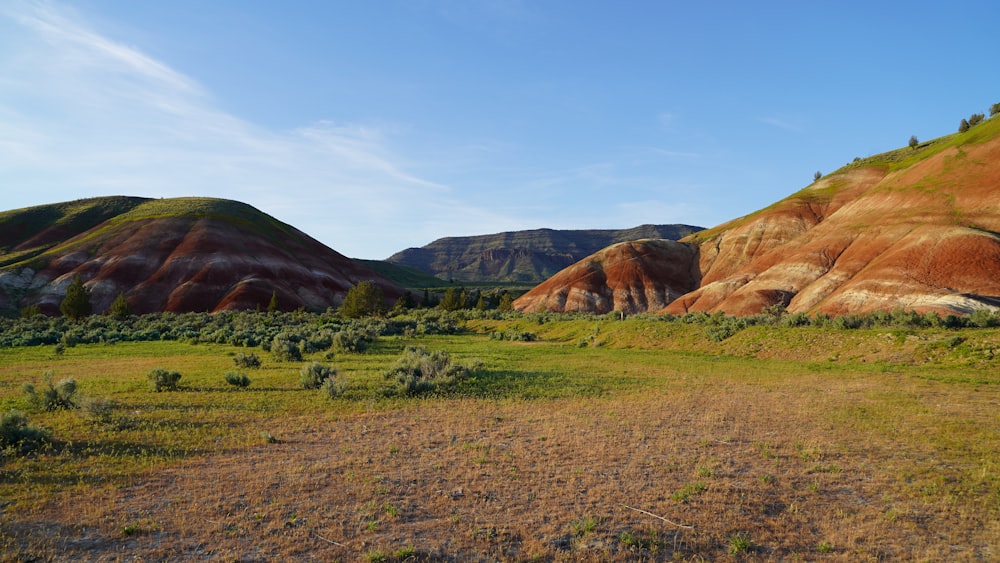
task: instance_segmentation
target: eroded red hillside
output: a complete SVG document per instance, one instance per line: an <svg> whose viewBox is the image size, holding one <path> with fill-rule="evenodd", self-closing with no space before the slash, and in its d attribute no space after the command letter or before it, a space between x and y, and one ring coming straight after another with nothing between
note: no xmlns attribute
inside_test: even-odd
<svg viewBox="0 0 1000 563"><path fill-rule="evenodd" d="M1000 119L991 119L968 133L940 139L909 153L906 149L876 157L825 177L811 186L763 210L681 240L691 248L689 264L675 263L684 256L677 252L670 257L673 270L693 269L700 284L662 308L664 312L719 311L737 315L756 314L766 307L780 304L795 312L842 314L901 308L944 313L968 313L978 308L1000 306ZM645 261L640 269L620 268L607 259L603 268L630 273L610 284L593 275L587 285L565 272L578 271L585 261L566 270L514 303L521 310L607 310L608 294L619 289L673 282L673 278L658 271L660 258ZM642 302L623 294L615 299L615 306ZM573 295L566 305L541 295Z"/></svg>
<svg viewBox="0 0 1000 563"><path fill-rule="evenodd" d="M347 290L359 281L372 280L383 289L389 304L403 293L401 288L301 232L241 203L198 199L208 203L208 210L164 216L151 213L119 216L82 233L18 267L7 267L0 282L10 305L38 304L45 313L56 313L70 279L79 274L91 292L95 312L106 310L118 294L123 292L135 312L183 312L267 308L273 293L281 309L321 309L338 306ZM10 303L11 297L18 297L18 303Z"/></svg>
<svg viewBox="0 0 1000 563"><path fill-rule="evenodd" d="M693 268L695 255L693 246L667 240L643 240L613 245L563 270L515 301L514 307L523 311L581 311L603 313L614 311L633 313L662 308L679 296L697 287L697 269Z"/></svg>

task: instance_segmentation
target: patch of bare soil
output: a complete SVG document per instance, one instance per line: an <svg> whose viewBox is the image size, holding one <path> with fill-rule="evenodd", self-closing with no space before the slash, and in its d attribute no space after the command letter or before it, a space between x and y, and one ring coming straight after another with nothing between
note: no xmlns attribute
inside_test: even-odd
<svg viewBox="0 0 1000 563"><path fill-rule="evenodd" d="M973 468L968 453L915 438L926 432L921 418L900 429L865 412L870 395L887 382L852 380L831 386L829 379L768 386L735 385L725 392L706 393L699 386L669 396L545 401L429 401L410 408L316 421L286 421L280 442L181 463L152 472L146 479L104 492L71 495L31 513L4 516L7 559L104 561L203 560L262 561L283 560L574 561L719 559L734 554L749 560L989 560L1000 556L1000 531L996 505L984 491L963 489ZM988 421L995 396L971 390L938 405L932 392L914 391L930 418L949 416L975 424Z"/></svg>

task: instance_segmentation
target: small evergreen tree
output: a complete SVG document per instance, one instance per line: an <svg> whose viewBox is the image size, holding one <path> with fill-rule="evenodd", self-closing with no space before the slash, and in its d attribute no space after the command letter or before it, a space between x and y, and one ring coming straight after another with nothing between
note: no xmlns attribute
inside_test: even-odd
<svg viewBox="0 0 1000 563"><path fill-rule="evenodd" d="M276 294L276 291L272 291L272 294L267 308L267 312L273 313L278 311L278 302Z"/></svg>
<svg viewBox="0 0 1000 563"><path fill-rule="evenodd" d="M972 114L968 120L970 127L977 125L985 119L985 115L981 113L976 114Z"/></svg>
<svg viewBox="0 0 1000 563"><path fill-rule="evenodd" d="M992 117L998 114L1000 114L1000 103L994 103L990 108L990 116Z"/></svg>
<svg viewBox="0 0 1000 563"><path fill-rule="evenodd" d="M384 296L382 290L371 281L361 281L347 291L339 311L341 316L349 318L358 318L382 314L384 307Z"/></svg>
<svg viewBox="0 0 1000 563"><path fill-rule="evenodd" d="M512 306L513 299L511 295L506 290L502 292L498 306L498 311L503 312L509 312L513 311L513 304Z"/></svg>
<svg viewBox="0 0 1000 563"><path fill-rule="evenodd" d="M909 140L908 144L911 149L915 149L919 146L919 141L916 135L912 135Z"/></svg>
<svg viewBox="0 0 1000 563"><path fill-rule="evenodd" d="M822 176L822 174L820 171L816 171L814 174L814 182L819 180Z"/></svg>
<svg viewBox="0 0 1000 563"><path fill-rule="evenodd" d="M962 133L963 133L969 130L970 126L970 125L967 119L963 118L960 123L960 125L958 131Z"/></svg>
<svg viewBox="0 0 1000 563"><path fill-rule="evenodd" d="M66 295L60 305L60 310L63 315L73 320L78 320L91 314L92 310L92 306L90 300L90 292L84 285L80 275L76 275L67 289Z"/></svg>
<svg viewBox="0 0 1000 563"><path fill-rule="evenodd" d="M445 311L455 311L461 308L459 301L460 296L455 287L451 287L446 290L439 304L439 308Z"/></svg>
<svg viewBox="0 0 1000 563"><path fill-rule="evenodd" d="M108 313L110 316L118 318L125 318L131 316L133 313L123 292L120 292L109 308Z"/></svg>

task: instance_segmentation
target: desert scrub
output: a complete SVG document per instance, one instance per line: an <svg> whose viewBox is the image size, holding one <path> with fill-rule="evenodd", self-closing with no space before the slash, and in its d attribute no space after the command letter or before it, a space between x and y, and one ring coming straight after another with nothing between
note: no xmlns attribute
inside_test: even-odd
<svg viewBox="0 0 1000 563"><path fill-rule="evenodd" d="M336 370L328 366L315 362L310 362L300 368L300 382L303 388L308 389L318 389L322 387L326 381L334 378L336 374Z"/></svg>
<svg viewBox="0 0 1000 563"><path fill-rule="evenodd" d="M21 453L25 453L34 450L51 439L51 434L49 430L29 424L27 416L17 410L11 410L0 416L0 450L11 450Z"/></svg>
<svg viewBox="0 0 1000 563"><path fill-rule="evenodd" d="M273 358L277 361L282 362L301 361L302 357L301 350L297 342L291 336L284 334L279 334L271 341L270 350Z"/></svg>
<svg viewBox="0 0 1000 563"><path fill-rule="evenodd" d="M261 368L261 359L254 353L250 353L238 352L233 359L234 364L239 368L250 369Z"/></svg>
<svg viewBox="0 0 1000 563"><path fill-rule="evenodd" d="M368 347L372 339L366 332L358 329L344 329L335 333L332 338L332 347L334 351L348 353L357 353L364 352Z"/></svg>
<svg viewBox="0 0 1000 563"><path fill-rule="evenodd" d="M167 370L163 368L155 368L147 373L147 378L151 381L156 392L177 390L178 383L182 376L179 372Z"/></svg>
<svg viewBox="0 0 1000 563"><path fill-rule="evenodd" d="M393 392L398 395L413 396L431 392L442 386L452 385L466 378L471 370L467 367L453 362L449 354L441 350L430 352L422 348L412 347L407 347L403 354L389 370L384 374L385 379L395 381Z"/></svg>
<svg viewBox="0 0 1000 563"><path fill-rule="evenodd" d="M62 409L73 409L77 407L77 385L75 380L70 378L64 379L56 383L52 382L54 376L50 370L43 375L43 381L46 387L40 392L35 389L34 385L27 383L23 384L22 391L32 408L39 410L52 411Z"/></svg>
<svg viewBox="0 0 1000 563"><path fill-rule="evenodd" d="M227 383L233 386L241 388L245 388L249 386L251 382L249 377L245 373L239 372L227 372L224 377Z"/></svg>

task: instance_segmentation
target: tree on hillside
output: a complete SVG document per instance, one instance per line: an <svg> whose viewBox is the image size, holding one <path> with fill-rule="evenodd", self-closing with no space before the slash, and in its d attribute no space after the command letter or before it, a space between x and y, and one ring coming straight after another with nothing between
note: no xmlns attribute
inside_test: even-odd
<svg viewBox="0 0 1000 563"><path fill-rule="evenodd" d="M116 298L112 303L108 311L109 315L116 318L125 318L131 316L133 313L123 292L120 292Z"/></svg>
<svg viewBox="0 0 1000 563"><path fill-rule="evenodd" d="M463 287L460 291L453 287L451 287L446 290L444 295L440 302L439 307L445 311L456 311L465 307L465 291Z"/></svg>
<svg viewBox="0 0 1000 563"><path fill-rule="evenodd" d="M814 182L820 180L818 179L822 178L822 174L821 171L816 171L814 174Z"/></svg>
<svg viewBox="0 0 1000 563"><path fill-rule="evenodd" d="M960 123L960 125L958 131L962 133L963 133L969 130L970 126L970 125L967 119L963 118Z"/></svg>
<svg viewBox="0 0 1000 563"><path fill-rule="evenodd" d="M272 294L267 308L267 312L272 313L277 312L279 307L277 298L276 291L272 291Z"/></svg>
<svg viewBox="0 0 1000 563"><path fill-rule="evenodd" d="M919 146L919 141L916 135L912 135L909 140L909 146L911 149L915 149Z"/></svg>
<svg viewBox="0 0 1000 563"><path fill-rule="evenodd" d="M65 316L73 320L78 320L91 314L92 310L92 306L90 300L90 291L84 285L81 277L77 273L68 287L64 298L60 304L60 312Z"/></svg>
<svg viewBox="0 0 1000 563"><path fill-rule="evenodd" d="M509 292L504 290L501 295L500 300L498 306L498 311L503 312L510 312L514 310L512 305L513 299Z"/></svg>
<svg viewBox="0 0 1000 563"><path fill-rule="evenodd" d="M976 114L972 114L969 119L969 123L970 127L976 125L981 122L985 119L985 115L981 113Z"/></svg>
<svg viewBox="0 0 1000 563"><path fill-rule="evenodd" d="M371 315L378 315L383 312L384 302L383 290L370 281L360 281L349 289L339 310L341 316L349 318L358 318Z"/></svg>
<svg viewBox="0 0 1000 563"><path fill-rule="evenodd" d="M998 114L1000 114L1000 103L994 103L990 108L990 116L992 117Z"/></svg>

